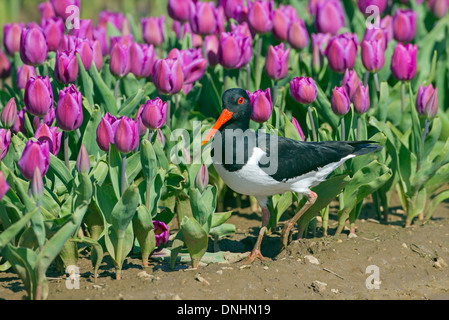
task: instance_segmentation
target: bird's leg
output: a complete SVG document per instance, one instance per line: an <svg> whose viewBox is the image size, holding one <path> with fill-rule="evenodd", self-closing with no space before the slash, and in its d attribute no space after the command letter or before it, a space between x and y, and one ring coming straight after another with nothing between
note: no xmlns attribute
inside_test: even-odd
<svg viewBox="0 0 449 320"><path fill-rule="evenodd" d="M286 247L288 242L289 237L291 230L298 220L315 202L317 198L317 194L312 191L307 195L308 199L304 206L297 212L293 218L288 221L286 225L285 225L281 235L281 240L280 251Z"/></svg>
<svg viewBox="0 0 449 320"><path fill-rule="evenodd" d="M263 207L262 208L262 226L259 232L259 234L255 245L251 253L244 261L246 263L251 263L257 258L258 258L262 260L266 259L262 256L260 249L261 244L267 227L270 219L270 213L267 207L265 206Z"/></svg>

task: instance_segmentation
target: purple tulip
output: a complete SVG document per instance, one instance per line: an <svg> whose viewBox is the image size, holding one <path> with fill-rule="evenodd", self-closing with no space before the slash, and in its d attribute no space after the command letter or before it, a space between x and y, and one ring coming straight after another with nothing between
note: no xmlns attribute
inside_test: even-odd
<svg viewBox="0 0 449 320"><path fill-rule="evenodd" d="M57 124L62 130L70 132L75 130L79 128L83 121L82 95L73 84L59 92L59 99L57 107L55 113Z"/></svg>
<svg viewBox="0 0 449 320"><path fill-rule="evenodd" d="M393 18L393 29L394 39L400 42L410 42L414 38L416 31L416 22L417 14L412 10L408 9L404 10L400 9L397 9Z"/></svg>
<svg viewBox="0 0 449 320"><path fill-rule="evenodd" d="M376 27L374 28L367 28L364 35L362 42L363 44L363 41L373 41L377 40L378 41L382 41L382 50L385 51L387 47L388 43L388 32L387 30L383 28Z"/></svg>
<svg viewBox="0 0 449 320"><path fill-rule="evenodd" d="M2 123L4 128L8 128L8 129L12 127L16 121L17 115L18 112L16 103L14 98L11 98L5 106L2 111L0 116L1 122Z"/></svg>
<svg viewBox="0 0 449 320"><path fill-rule="evenodd" d="M192 84L196 81L200 79L204 75L207 65L207 60L202 56L201 49L193 49L179 50L175 48L170 51L167 57L169 59L176 59L181 63L181 67L183 72L184 80L184 84Z"/></svg>
<svg viewBox="0 0 449 320"><path fill-rule="evenodd" d="M0 170L0 201L2 200L4 196L9 190L9 186L4 177L3 171L2 173Z"/></svg>
<svg viewBox="0 0 449 320"><path fill-rule="evenodd" d="M274 5L273 0L268 0L264 1L258 0L248 0L248 22L251 29L256 33L263 34L271 31L273 27L273 10Z"/></svg>
<svg viewBox="0 0 449 320"><path fill-rule="evenodd" d="M55 72L55 78L61 83L66 84L73 83L77 80L78 76L79 68L78 61L76 55L76 50L71 50L69 51L57 51L56 55Z"/></svg>
<svg viewBox="0 0 449 320"><path fill-rule="evenodd" d="M370 6L375 6L379 9L379 14L382 14L385 10L387 4L387 0L358 0L357 2L359 10L366 16L370 16L371 14L371 10L366 9Z"/></svg>
<svg viewBox="0 0 449 320"><path fill-rule="evenodd" d="M92 46L93 60L93 62L97 70L99 70L103 68L104 61L103 58L102 50L100 41L96 40L95 40L91 42Z"/></svg>
<svg viewBox="0 0 449 320"><path fill-rule="evenodd" d="M321 68L323 56L325 55L325 50L326 48L331 35L330 33L322 34L324 33L320 33L316 34L312 34L312 64L313 68L317 71Z"/></svg>
<svg viewBox="0 0 449 320"><path fill-rule="evenodd" d="M110 37L110 42L111 52L116 43L118 43L123 45L127 45L129 48L133 42L134 44L134 40L133 35L129 34L129 35L118 36L114 37Z"/></svg>
<svg viewBox="0 0 449 320"><path fill-rule="evenodd" d="M167 103L162 101L158 96L156 99L147 101L143 108L141 116L141 120L145 127L155 130L160 128L164 125L166 121L167 109Z"/></svg>
<svg viewBox="0 0 449 320"><path fill-rule="evenodd" d="M290 85L290 90L293 98L298 102L302 104L309 105L315 101L317 97L317 88L315 83L313 79L309 77L304 77L296 77L291 80Z"/></svg>
<svg viewBox="0 0 449 320"><path fill-rule="evenodd" d="M118 120L114 137L114 143L117 150L122 153L126 154L137 148L139 143L139 138L138 123L131 119L127 117L122 117Z"/></svg>
<svg viewBox="0 0 449 320"><path fill-rule="evenodd" d="M384 39L378 40L371 40L369 41L363 40L361 44L361 51L362 61L364 66L366 70L372 73L378 72L379 70L383 68L385 61L384 48Z"/></svg>
<svg viewBox="0 0 449 320"><path fill-rule="evenodd" d="M28 81L31 77L36 78L36 72L34 67L27 65L23 65L18 67L16 79L16 83L18 88L21 89L25 89L26 85Z"/></svg>
<svg viewBox="0 0 449 320"><path fill-rule="evenodd" d="M174 94L180 92L182 88L184 81L183 70L182 72L181 62L176 59L157 59L154 64L152 74L152 79L156 87L160 93L165 94Z"/></svg>
<svg viewBox="0 0 449 320"><path fill-rule="evenodd" d="M292 23L299 20L299 18L296 9L289 5L281 5L273 12L273 36L280 41L287 41L288 36L288 32L291 27Z"/></svg>
<svg viewBox="0 0 449 320"><path fill-rule="evenodd" d="M229 33L221 33L218 51L218 59L220 63L224 68L229 69L237 69L242 67L248 64L252 57L252 42L251 38L244 35L238 32L231 32Z"/></svg>
<svg viewBox="0 0 449 320"><path fill-rule="evenodd" d="M90 161L88 153L86 148L84 144L82 144L78 155L77 157L76 166L78 172L81 173L88 174L90 170Z"/></svg>
<svg viewBox="0 0 449 320"><path fill-rule="evenodd" d="M85 69L85 70L89 70L91 67L93 60L93 50L91 42L87 39L76 38L75 47L76 45L76 51L80 56L83 65Z"/></svg>
<svg viewBox="0 0 449 320"><path fill-rule="evenodd" d="M156 242L156 247L158 247L162 244L166 244L168 242L169 238L169 231L167 226L164 222L158 221L154 221L153 219L154 230Z"/></svg>
<svg viewBox="0 0 449 320"><path fill-rule="evenodd" d="M251 43L253 38L253 37L249 26L247 22L242 22L242 23L237 25L231 24L231 32L238 33L246 37L248 37L251 39Z"/></svg>
<svg viewBox="0 0 449 320"><path fill-rule="evenodd" d="M348 95L344 87L335 87L333 90L331 98L331 107L333 111L336 115L342 116L346 114L350 109L350 100Z"/></svg>
<svg viewBox="0 0 449 320"><path fill-rule="evenodd" d="M167 10L170 17L174 20L181 22L185 22L189 20L190 16L190 4L193 0L168 0Z"/></svg>
<svg viewBox="0 0 449 320"><path fill-rule="evenodd" d="M190 28L190 23L188 22L182 24L178 21L174 21L173 26L173 31L175 32L177 37L179 41L182 41L185 37L187 33L190 34L191 40L191 46L194 48L201 48L202 44L202 36L197 34L192 33L191 26Z"/></svg>
<svg viewBox="0 0 449 320"><path fill-rule="evenodd" d="M429 0L428 2L428 6L433 15L438 18L443 18L447 13L449 5L449 1L447 0Z"/></svg>
<svg viewBox="0 0 449 320"><path fill-rule="evenodd" d="M11 134L10 130L4 129L0 129L0 161L5 157L9 149Z"/></svg>
<svg viewBox="0 0 449 320"><path fill-rule="evenodd" d="M93 30L92 21L88 19L81 19L80 22L79 28L74 28L69 30L68 34L76 37L82 39L88 39L89 41L93 40Z"/></svg>
<svg viewBox="0 0 449 320"><path fill-rule="evenodd" d="M49 146L49 150L52 154L56 156L59 152L61 144L62 134L62 132L57 132L58 128L56 127L49 127L46 123L42 123L37 129L34 136L38 141L42 142L47 141Z"/></svg>
<svg viewBox="0 0 449 320"><path fill-rule="evenodd" d="M233 19L240 23L247 20L247 16L248 12L247 8L244 3L244 0L225 0L221 2L227 19Z"/></svg>
<svg viewBox="0 0 449 320"><path fill-rule="evenodd" d="M139 108L137 113L134 119L134 121L138 123L138 127L139 137L140 137L144 136L147 132L147 128L145 126L142 121L142 114L145 105L141 105Z"/></svg>
<svg viewBox="0 0 449 320"><path fill-rule="evenodd" d="M318 2L316 9L315 28L320 33L330 33L335 36L341 28L345 26L345 21L342 6L340 0L327 0Z"/></svg>
<svg viewBox="0 0 449 320"><path fill-rule="evenodd" d="M64 23L62 19L56 17L52 17L41 21L41 26L48 42L48 51L56 51L58 48L62 38L64 34Z"/></svg>
<svg viewBox="0 0 449 320"><path fill-rule="evenodd" d="M19 168L24 178L28 180L32 179L35 169L38 168L42 175L45 175L48 169L50 157L49 152L49 145L47 141L40 142L29 139L24 149L21 157L18 162Z"/></svg>
<svg viewBox="0 0 449 320"><path fill-rule="evenodd" d="M133 43L131 46L130 50L131 72L138 78L146 78L151 76L152 71L153 67L156 57L153 45Z"/></svg>
<svg viewBox="0 0 449 320"><path fill-rule="evenodd" d="M348 70L348 68L345 72L342 83L342 85L345 89L347 93L349 98L352 100L352 98L355 92L359 86L361 82L355 70Z"/></svg>
<svg viewBox="0 0 449 320"><path fill-rule="evenodd" d="M41 20L43 20L57 16L56 15L53 6L48 0L47 2L43 2L38 5L38 8L41 14Z"/></svg>
<svg viewBox="0 0 449 320"><path fill-rule="evenodd" d="M380 26L381 29L383 30L387 37L387 42L390 42L393 38L393 19L391 16L387 15L385 17L381 19Z"/></svg>
<svg viewBox="0 0 449 320"><path fill-rule="evenodd" d="M55 109L53 108L51 108L49 113L42 117L42 119L38 117L35 116L33 120L33 127L36 131L38 129L41 124L45 124L51 128L55 119Z"/></svg>
<svg viewBox="0 0 449 320"><path fill-rule="evenodd" d="M298 132L303 142L304 140L305 142L305 137L301 127L299 123L296 118L292 117L292 121L291 121L295 128Z"/></svg>
<svg viewBox="0 0 449 320"><path fill-rule="evenodd" d="M30 78L27 83L25 90L24 97L24 102L28 112L35 116L44 116L49 113L50 110L53 106L53 93L49 78L47 75L44 79L40 75L36 78Z"/></svg>
<svg viewBox="0 0 449 320"><path fill-rule="evenodd" d="M344 72L347 69L353 69L355 64L357 53L357 46L358 48L357 38L355 34L346 33L336 36L334 36L330 39L326 49L325 54L328 60L329 66L333 71L340 73Z"/></svg>
<svg viewBox="0 0 449 320"><path fill-rule="evenodd" d="M424 88L421 84L417 94L416 103L416 107L419 114L427 118L431 118L435 117L438 111L438 96L437 89L432 86L434 85L430 84Z"/></svg>
<svg viewBox="0 0 449 320"><path fill-rule="evenodd" d="M264 91L260 89L256 90L253 94L247 91L250 101L252 109L252 113L251 118L254 122L262 123L266 121L271 117L273 106L272 107L271 92L269 87Z"/></svg>
<svg viewBox="0 0 449 320"><path fill-rule="evenodd" d="M416 69L417 67L416 63L417 53L417 45L408 44L404 45L401 43L397 43L393 53L391 64L391 71L393 76L398 80L404 81L413 79L416 73Z"/></svg>
<svg viewBox="0 0 449 320"><path fill-rule="evenodd" d="M64 22L73 12L73 10L70 10L70 6L74 6L78 7L78 11L79 13L80 5L80 0L50 0L50 1L53 6L56 15L64 19Z"/></svg>
<svg viewBox="0 0 449 320"><path fill-rule="evenodd" d="M116 27L119 31L123 32L124 27L126 23L127 19L123 13L119 12L113 12L109 11L105 10L107 11L101 11L99 15L98 27L105 28L107 27L108 23L109 23Z"/></svg>
<svg viewBox="0 0 449 320"><path fill-rule="evenodd" d="M219 41L216 35L205 36L205 47L208 61L209 65L213 67L219 63L218 53L219 51Z"/></svg>
<svg viewBox="0 0 449 320"><path fill-rule="evenodd" d="M115 130L117 126L118 122L116 118L107 113L101 120L97 128L96 135L97 133L96 140L98 145L101 150L108 152L110 144L114 142Z"/></svg>
<svg viewBox="0 0 449 320"><path fill-rule="evenodd" d="M39 168L37 166L34 170L29 189L31 196L36 200L34 201L39 201L42 197L44 193L44 188L42 176Z"/></svg>
<svg viewBox="0 0 449 320"><path fill-rule="evenodd" d="M108 40L105 27L98 26L93 29L93 39L99 42L99 44L101 48L101 52L103 56L103 57L108 55L110 51L109 46Z"/></svg>
<svg viewBox="0 0 449 320"><path fill-rule="evenodd" d="M200 170L199 170L195 179L195 187L201 190L202 191L208 186L209 182L209 175L207 166L204 164L202 164Z"/></svg>
<svg viewBox="0 0 449 320"><path fill-rule="evenodd" d="M164 40L164 22L165 18L163 15L159 17L155 17L141 18L141 22L143 33L143 38L146 43L156 46L161 46Z"/></svg>
<svg viewBox="0 0 449 320"><path fill-rule="evenodd" d="M21 33L20 44L20 56L22 60L25 64L36 66L40 65L46 60L48 53L48 45L46 37L43 31L38 25L32 25L27 28L23 28Z"/></svg>
<svg viewBox="0 0 449 320"><path fill-rule="evenodd" d="M218 14L213 2L190 2L190 26L193 32L200 35L208 35L215 34L218 30Z"/></svg>
<svg viewBox="0 0 449 320"><path fill-rule="evenodd" d="M17 132L21 132L26 135L27 135L27 131L25 127L25 121L24 116L26 111L26 107L23 108L18 112L16 121L11 129L11 131L15 134L19 133Z"/></svg>
<svg viewBox="0 0 449 320"><path fill-rule="evenodd" d="M287 36L288 41L290 45L294 48L298 50L301 50L305 48L308 44L309 40L309 36L303 20L302 19L298 19L298 20L293 21L288 31Z"/></svg>
<svg viewBox="0 0 449 320"><path fill-rule="evenodd" d="M118 42L112 47L110 59L110 70L112 74L118 77L124 77L130 72L131 66L129 45Z"/></svg>
<svg viewBox="0 0 449 320"><path fill-rule="evenodd" d="M271 44L268 50L265 63L265 71L270 78L277 80L285 78L287 74L288 70L288 63L290 48L284 51L284 44L282 43L274 48Z"/></svg>
<svg viewBox="0 0 449 320"><path fill-rule="evenodd" d="M2 50L0 50L0 79L5 79L9 77L11 73L11 64L9 60Z"/></svg>
<svg viewBox="0 0 449 320"><path fill-rule="evenodd" d="M355 112L362 114L369 110L370 105L369 90L368 84L365 88L361 83L355 92L353 97L352 100Z"/></svg>
<svg viewBox="0 0 449 320"><path fill-rule="evenodd" d="M20 52L20 43L21 33L24 26L24 24L22 23L13 23L11 24L4 24L4 33L3 42L5 50L5 51L8 55L13 56L15 52Z"/></svg>

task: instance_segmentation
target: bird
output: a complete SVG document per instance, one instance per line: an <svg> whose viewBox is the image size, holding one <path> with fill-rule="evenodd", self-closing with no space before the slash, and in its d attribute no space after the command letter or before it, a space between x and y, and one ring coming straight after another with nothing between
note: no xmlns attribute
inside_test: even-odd
<svg viewBox="0 0 449 320"><path fill-rule="evenodd" d="M246 261L251 263L257 258L264 260L260 247L270 219L270 213L267 206L268 198L274 195L289 192L294 192L307 197L307 201L285 225L281 234L281 250L286 247L291 230L298 220L317 200L317 194L310 189L323 182L334 170L342 165L346 160L362 155L381 150L383 147L372 141L335 141L309 142L299 141L276 135L250 129L250 122L252 109L249 97L245 90L238 88L234 88L224 91L222 98L222 112L215 124L206 135L202 142L203 146L212 139L211 157L214 168L226 185L234 191L241 194L255 197L262 210L262 225L253 249Z"/></svg>

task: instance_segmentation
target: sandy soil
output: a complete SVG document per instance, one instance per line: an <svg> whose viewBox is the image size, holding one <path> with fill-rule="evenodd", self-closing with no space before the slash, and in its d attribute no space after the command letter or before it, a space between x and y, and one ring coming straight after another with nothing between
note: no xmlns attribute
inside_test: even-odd
<svg viewBox="0 0 449 320"><path fill-rule="evenodd" d="M277 300L301 299L449 299L449 203L443 203L435 213L433 220L424 225L418 223L407 229L403 228L402 215L395 214L395 207L388 225L377 222L370 203L365 206L357 226L357 237L350 239L347 232L336 236L332 235L336 226L335 217L331 214L330 235L323 238L319 232L318 237L292 241L285 251L278 253L281 225L262 242L262 254L268 258L264 261L257 260L251 266L238 262L223 264L210 264L193 271L185 264L180 264L172 271L166 261L152 261L144 274L139 258L126 258L122 281L115 280L111 260L106 256L101 267L97 284L93 283L92 269L87 253L79 262L81 273L80 289L67 290L64 276L56 273L54 269L49 271L49 299L89 299L93 300L116 299L149 299L154 300L191 299L257 299ZM229 222L234 223L237 229L236 234L219 242L220 250L235 253L244 253L252 249L260 226L260 214L252 212L248 208L234 213ZM25 298L26 292L18 277L13 272L1 272L0 277L0 299L16 300ZM367 278L374 275L372 271L367 273L367 267L373 265L379 268L379 288L368 289L366 285ZM313 264L304 256L313 256L320 264Z"/></svg>

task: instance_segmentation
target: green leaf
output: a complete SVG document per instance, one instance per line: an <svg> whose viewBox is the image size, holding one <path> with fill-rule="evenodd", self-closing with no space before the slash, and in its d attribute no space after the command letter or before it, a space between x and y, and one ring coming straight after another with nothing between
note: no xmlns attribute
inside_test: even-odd
<svg viewBox="0 0 449 320"><path fill-rule="evenodd" d="M156 247L156 242L154 230L154 226L152 221L152 217L150 213L146 207L141 205L137 209L136 216L132 219L133 230L139 243L141 252L142 260L144 267L148 266L148 259L149 255L153 252Z"/></svg>
<svg viewBox="0 0 449 320"><path fill-rule="evenodd" d="M143 139L140 153L140 157L141 161L143 174L147 183L153 183L156 175L157 169L157 159L156 154L152 145L147 139Z"/></svg>
<svg viewBox="0 0 449 320"><path fill-rule="evenodd" d="M94 269L94 282L95 284L98 276L98 271L100 267L103 260L104 252L102 246L96 241L92 239L87 237L84 237L80 238L76 237L69 240L79 243L83 243L88 245L92 247L91 256L91 262Z"/></svg>
<svg viewBox="0 0 449 320"><path fill-rule="evenodd" d="M137 208L139 204L140 198L137 186L133 184L127 189L121 198L114 207L111 214L112 229L118 230L125 231L132 219L136 212Z"/></svg>
<svg viewBox="0 0 449 320"><path fill-rule="evenodd" d="M79 53L76 53L77 61L78 61L79 73L79 79L81 86L81 92L83 97L86 98L91 108L94 104L93 95L93 84L92 80L89 76L83 64L80 56ZM90 112L91 114L91 110L87 110Z"/></svg>
<svg viewBox="0 0 449 320"><path fill-rule="evenodd" d="M206 252L208 244L208 234L199 223L192 217L185 216L181 223L181 229L183 236L185 244L186 243L192 262L193 268L197 268L200 261L203 256Z"/></svg>
<svg viewBox="0 0 449 320"><path fill-rule="evenodd" d="M83 134L82 142L85 146L87 151L89 155L95 155L99 153L104 155L104 152L98 146L96 139L96 131L103 115L98 105L93 105L92 112Z"/></svg>
<svg viewBox="0 0 449 320"><path fill-rule="evenodd" d="M82 173L78 175L78 177L80 182L76 190L77 197L75 206L77 207L83 203L85 203L89 204L91 201L93 190L92 183L89 177L86 173Z"/></svg>
<svg viewBox="0 0 449 320"><path fill-rule="evenodd" d="M210 232L210 236L219 238L231 235L235 233L236 229L235 225L233 224L225 223L216 227L211 228Z"/></svg>
<svg viewBox="0 0 449 320"><path fill-rule="evenodd" d="M232 211L227 211L229 212L215 212L212 216L212 221L211 228L214 228L219 226L226 222L231 216L232 215Z"/></svg>
<svg viewBox="0 0 449 320"><path fill-rule="evenodd" d="M216 199L217 187L208 185L202 193L197 189L190 189L190 203L192 210L193 216L198 222L206 231L208 233L211 227L212 223L212 216L216 209Z"/></svg>
<svg viewBox="0 0 449 320"><path fill-rule="evenodd" d="M70 194L70 187L72 183L73 179L73 177L70 172L67 168L63 161L62 161L50 153L50 159L49 170L53 173L62 181L65 186L67 186L68 191Z"/></svg>
<svg viewBox="0 0 449 320"><path fill-rule="evenodd" d="M92 79L95 86L98 90L103 101L105 106L105 110L111 114L112 115L117 115L117 104L113 93L105 83L98 72L94 63L89 70L89 73Z"/></svg>
<svg viewBox="0 0 449 320"><path fill-rule="evenodd" d="M284 130L284 136L287 138L293 139L298 141L302 141L302 139L299 133L296 129L294 125L290 122L285 114L283 114L284 118L285 125Z"/></svg>
<svg viewBox="0 0 449 320"><path fill-rule="evenodd" d="M34 214L38 213L38 209L36 207L33 211L29 212L22 217L21 219L14 223L5 230L0 233L0 253L6 245L15 238L18 234L27 224L31 219Z"/></svg>

